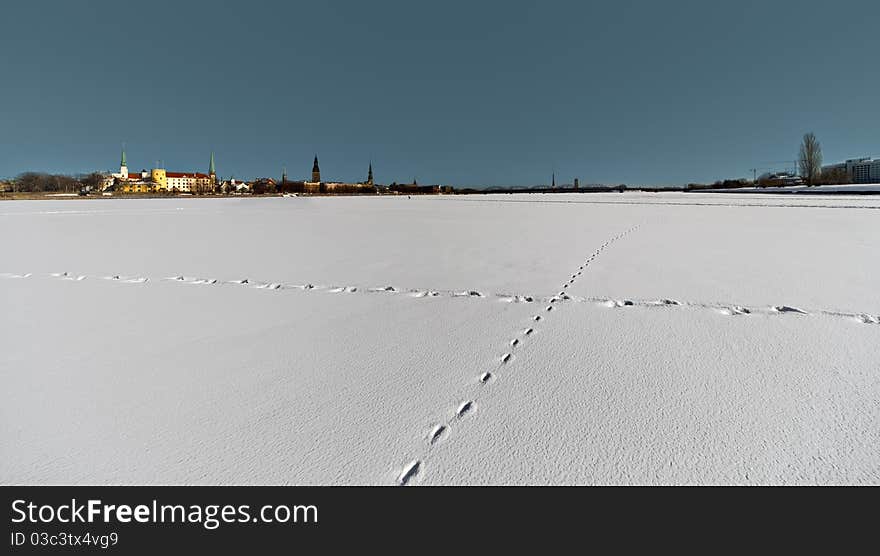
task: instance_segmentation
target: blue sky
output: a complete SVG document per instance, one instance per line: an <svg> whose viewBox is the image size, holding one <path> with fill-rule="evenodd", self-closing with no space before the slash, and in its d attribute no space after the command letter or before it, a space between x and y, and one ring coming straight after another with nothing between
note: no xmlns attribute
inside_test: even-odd
<svg viewBox="0 0 880 556"><path fill-rule="evenodd" d="M363 1L291 2L54 2L33 0L4 2L0 46L0 178L29 170L76 173L116 167L121 143L126 142L130 168L149 168L161 159L169 170L205 170L212 150L216 152L218 174L238 177L279 176L284 165L292 179L306 177L317 152L325 179L361 180L371 159L377 180L464 185L523 185L548 183L554 169L559 182L651 184L677 184L751 175L750 169L781 168L796 155L801 134L813 130L822 143L826 161L880 153L880 1L594 2Z"/></svg>

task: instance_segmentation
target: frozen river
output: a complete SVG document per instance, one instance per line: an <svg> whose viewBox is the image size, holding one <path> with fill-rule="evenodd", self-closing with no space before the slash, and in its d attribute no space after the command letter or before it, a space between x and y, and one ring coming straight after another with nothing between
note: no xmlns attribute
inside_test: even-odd
<svg viewBox="0 0 880 556"><path fill-rule="evenodd" d="M880 197L669 193L418 197L14 201L0 203L0 306L3 312L0 369L0 483L18 484L880 484L880 292Z"/></svg>

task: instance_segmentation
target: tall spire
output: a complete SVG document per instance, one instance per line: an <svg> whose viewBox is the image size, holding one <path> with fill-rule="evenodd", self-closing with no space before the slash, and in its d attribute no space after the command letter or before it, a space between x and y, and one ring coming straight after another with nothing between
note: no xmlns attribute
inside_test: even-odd
<svg viewBox="0 0 880 556"><path fill-rule="evenodd" d="M125 148L123 143L121 154L121 161L120 166L124 167L127 166L126 157L126 153Z"/></svg>
<svg viewBox="0 0 880 556"><path fill-rule="evenodd" d="M216 174L215 169L215 164L214 153L213 151L211 152L209 170L209 175L213 175Z"/></svg>
<svg viewBox="0 0 880 556"><path fill-rule="evenodd" d="M554 188L555 188L556 184L555 183L555 172L553 172L552 177L552 182L551 187Z"/></svg>
<svg viewBox="0 0 880 556"><path fill-rule="evenodd" d="M315 155L313 164L312 175L312 182L321 182L320 176L320 172L317 155Z"/></svg>
<svg viewBox="0 0 880 556"><path fill-rule="evenodd" d="M373 178L372 165L370 160L368 171L367 182L368 186L373 184Z"/></svg>

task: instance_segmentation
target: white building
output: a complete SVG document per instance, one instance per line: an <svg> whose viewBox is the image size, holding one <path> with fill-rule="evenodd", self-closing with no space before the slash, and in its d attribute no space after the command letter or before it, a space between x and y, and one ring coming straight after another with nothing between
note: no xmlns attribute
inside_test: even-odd
<svg viewBox="0 0 880 556"><path fill-rule="evenodd" d="M823 166L823 172L839 171L844 172L849 182L855 184L876 183L880 183L880 159L867 158L850 159L845 162L841 163Z"/></svg>

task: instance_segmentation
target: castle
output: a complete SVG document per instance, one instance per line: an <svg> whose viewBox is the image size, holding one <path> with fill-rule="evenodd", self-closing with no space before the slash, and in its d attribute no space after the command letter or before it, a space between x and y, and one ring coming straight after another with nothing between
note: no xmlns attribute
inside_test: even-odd
<svg viewBox="0 0 880 556"><path fill-rule="evenodd" d="M170 172L163 168L154 168L149 171L144 169L139 172L130 173L127 164L126 150L122 150L119 172L111 173L105 180L103 189L114 189L119 192L130 193L174 192L191 193L213 193L218 183L215 168L214 152L211 153L208 173L188 172Z"/></svg>

